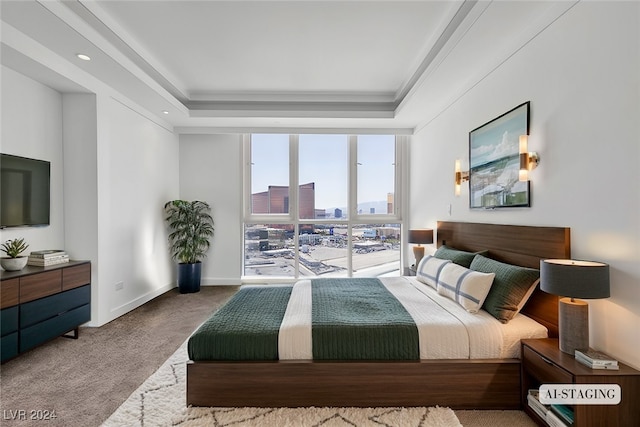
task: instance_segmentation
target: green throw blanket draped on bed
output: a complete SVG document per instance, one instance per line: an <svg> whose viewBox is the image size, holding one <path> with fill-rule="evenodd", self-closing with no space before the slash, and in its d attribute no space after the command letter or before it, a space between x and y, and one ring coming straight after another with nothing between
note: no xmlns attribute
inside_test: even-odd
<svg viewBox="0 0 640 427"><path fill-rule="evenodd" d="M419 359L419 349L417 328L412 318L402 305L387 289L380 280L369 278L342 278L338 279L312 279L312 316L313 358L319 360L335 359L340 360L396 360Z"/></svg>
<svg viewBox="0 0 640 427"><path fill-rule="evenodd" d="M287 287L250 287L241 289L220 309L215 313L193 334L188 343L189 358L194 361L217 360L278 360L278 333L293 287Z"/></svg>
<svg viewBox="0 0 640 427"><path fill-rule="evenodd" d="M417 327L403 306L386 288L380 280L372 278L340 278L336 279L312 279L312 332L313 358L318 360L419 360L419 348ZM293 287L278 287L249 287L240 289L230 300L198 329L189 340L188 349L190 359L195 361L216 360L278 360L278 335Z"/></svg>

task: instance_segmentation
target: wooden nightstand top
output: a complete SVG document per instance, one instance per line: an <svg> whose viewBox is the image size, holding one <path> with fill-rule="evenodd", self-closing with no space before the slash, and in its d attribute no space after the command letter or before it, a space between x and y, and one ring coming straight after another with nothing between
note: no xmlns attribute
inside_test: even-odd
<svg viewBox="0 0 640 427"><path fill-rule="evenodd" d="M619 370L592 369L575 360L574 356L568 354L559 350L558 339L546 338L548 339L528 339L522 340L522 344L561 367L572 374L578 376L588 375L589 376L605 376L640 375L640 371L636 370L629 366L619 362Z"/></svg>

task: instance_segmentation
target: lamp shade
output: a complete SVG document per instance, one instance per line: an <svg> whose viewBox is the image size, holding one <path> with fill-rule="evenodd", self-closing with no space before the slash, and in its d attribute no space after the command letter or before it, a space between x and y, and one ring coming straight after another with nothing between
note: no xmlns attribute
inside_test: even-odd
<svg viewBox="0 0 640 427"><path fill-rule="evenodd" d="M600 262L560 259L549 259L540 261L540 289L548 293L566 297L592 299L605 298L610 297L609 265Z"/></svg>
<svg viewBox="0 0 640 427"><path fill-rule="evenodd" d="M433 243L433 229L417 229L415 230L409 230L409 243L420 244L428 244Z"/></svg>

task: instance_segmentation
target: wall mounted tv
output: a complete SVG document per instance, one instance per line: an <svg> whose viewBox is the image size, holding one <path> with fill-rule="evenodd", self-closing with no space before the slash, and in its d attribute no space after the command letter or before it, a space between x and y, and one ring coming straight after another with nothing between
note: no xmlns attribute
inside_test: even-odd
<svg viewBox="0 0 640 427"><path fill-rule="evenodd" d="M5 154L0 154L0 228L27 226L42 226L50 224L50 162Z"/></svg>

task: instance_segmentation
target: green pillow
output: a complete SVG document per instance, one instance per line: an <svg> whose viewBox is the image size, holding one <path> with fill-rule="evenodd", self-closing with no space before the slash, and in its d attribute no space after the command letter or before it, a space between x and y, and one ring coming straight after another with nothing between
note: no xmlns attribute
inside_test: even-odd
<svg viewBox="0 0 640 427"><path fill-rule="evenodd" d="M474 258L478 254L486 254L488 251L476 252L469 252L456 249L444 245L440 246L434 254L435 257L441 259L449 260L456 264L460 265L466 268L469 268Z"/></svg>
<svg viewBox="0 0 640 427"><path fill-rule="evenodd" d="M533 291L539 280L540 273L537 269L522 267L504 263L485 257L481 255L477 255L473 260L470 268L473 270L488 273L495 273L494 282L483 304L483 308L501 322L506 323L510 320L517 314Z"/></svg>

